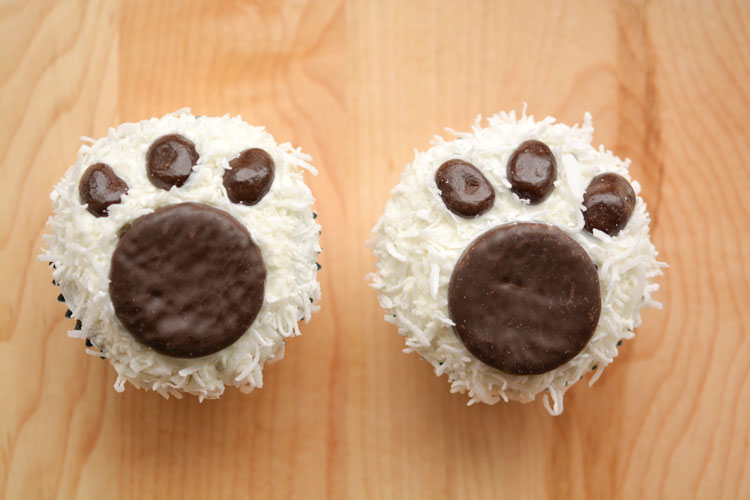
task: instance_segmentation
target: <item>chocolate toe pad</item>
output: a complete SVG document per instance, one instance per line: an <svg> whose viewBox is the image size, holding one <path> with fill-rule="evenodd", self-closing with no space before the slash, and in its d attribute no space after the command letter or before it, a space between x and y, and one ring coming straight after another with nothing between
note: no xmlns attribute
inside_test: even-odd
<svg viewBox="0 0 750 500"><path fill-rule="evenodd" d="M454 159L443 163L436 173L435 180L445 206L452 212L464 218L471 218L481 215L493 206L495 195L493 188L484 175L472 164L462 160Z"/></svg>
<svg viewBox="0 0 750 500"><path fill-rule="evenodd" d="M147 174L151 182L161 189L168 190L174 186L180 187L186 182L199 159L195 146L189 139L177 134L171 134L161 137L152 143L146 155L146 164Z"/></svg>
<svg viewBox="0 0 750 500"><path fill-rule="evenodd" d="M88 167L85 171L79 183L79 195L81 203L87 205L87 210L96 217L107 217L109 206L120 203L121 197L127 193L128 189L126 182L116 175L113 170L109 165L102 163L98 163Z"/></svg>

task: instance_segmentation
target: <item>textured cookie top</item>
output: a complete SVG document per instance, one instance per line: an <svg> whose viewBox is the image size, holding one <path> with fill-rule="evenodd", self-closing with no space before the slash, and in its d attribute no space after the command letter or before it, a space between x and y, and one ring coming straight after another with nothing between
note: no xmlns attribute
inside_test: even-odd
<svg viewBox="0 0 750 500"><path fill-rule="evenodd" d="M202 204L190 202L166 206L138 219L121 236L112 258L109 291L116 315L122 325L140 342L158 352L173 357L192 358L206 356L232 345L251 325L263 303L266 272L261 253L247 229L227 213Z"/></svg>
<svg viewBox="0 0 750 500"><path fill-rule="evenodd" d="M484 363L509 374L524 375L546 373L569 361L585 347L597 326L601 308L600 289L596 268L582 247L563 232L552 225L531 223L509 223L494 228L481 235L468 246L454 267L448 291L449 311L456 332L467 349Z"/></svg>
<svg viewBox="0 0 750 500"><path fill-rule="evenodd" d="M277 144L264 128L248 125L239 117L195 117L186 109L165 116L111 128L107 136L81 147L78 159L51 193L55 214L47 221L51 233L44 238L47 247L41 258L55 264L53 275L73 316L81 321L82 329L69 332L71 336L88 338L98 354L109 358L119 375L115 387L121 391L125 381L169 395L187 392L203 397L218 397L227 385L236 385L246 392L262 385L262 365L283 355L284 338L299 335L298 320L311 318L321 293L316 279L319 230L312 212L313 197L303 178L302 169L316 173L307 156L287 143ZM245 229L258 249L266 270L262 304L253 322L234 343L211 354L189 360L168 356L138 341L117 317L110 293L112 257L121 238L139 218L178 204L198 204L220 211ZM231 161L247 170L247 150L263 150L263 169L272 168L273 175L264 175L260 185L244 186L254 178L232 172ZM252 206L234 200L227 191L227 184L233 189L254 195ZM90 174L90 166L107 165ZM201 284L190 284L199 293Z"/></svg>

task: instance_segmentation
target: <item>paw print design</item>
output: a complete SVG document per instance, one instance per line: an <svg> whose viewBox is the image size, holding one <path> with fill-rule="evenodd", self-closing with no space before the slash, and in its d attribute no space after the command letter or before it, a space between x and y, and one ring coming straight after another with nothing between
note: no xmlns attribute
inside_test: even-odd
<svg viewBox="0 0 750 500"><path fill-rule="evenodd" d="M282 357L285 339L299 334L298 323L316 311L321 291L316 280L319 230L312 208L313 198L303 179L301 167L314 172L306 155L286 144L278 145L261 127L252 127L238 118L194 117L185 109L161 118L121 126L102 139L82 148L78 160L52 193L56 213L49 221L48 249L42 257L52 262L54 280L77 323L70 336L86 338L91 352L111 360L118 374L116 389L122 390L126 381L138 387L153 389L166 396L187 392L205 398L219 397L228 384L247 392L262 385L262 365Z"/></svg>
<svg viewBox="0 0 750 500"><path fill-rule="evenodd" d="M532 117L501 113L491 118L487 129L476 124L472 133L458 134L456 141L437 139L431 150L418 154L403 176L373 233L372 245L377 261L377 272L371 277L388 320L406 337L407 351L415 351L434 365L437 375L448 374L454 392L470 392L470 403L515 399L526 403L545 391L544 406L556 415L563 411L563 393L587 372L596 371L592 384L616 355L623 339L632 337L643 306L657 305L650 297L659 286L649 281L661 272L654 247L649 240L648 217L643 200L637 196L639 185L628 180L628 164L606 151L591 147L592 128L588 114L582 128L556 124L551 117L536 123Z"/></svg>

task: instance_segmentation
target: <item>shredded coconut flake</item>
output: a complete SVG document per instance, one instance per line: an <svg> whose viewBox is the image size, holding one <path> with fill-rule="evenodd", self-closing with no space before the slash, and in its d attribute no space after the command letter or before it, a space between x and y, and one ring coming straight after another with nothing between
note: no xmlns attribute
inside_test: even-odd
<svg viewBox="0 0 750 500"><path fill-rule="evenodd" d="M71 336L90 339L95 348L86 350L90 354L108 358L117 372L115 391L122 392L127 381L139 388L154 390L165 397L180 397L183 392L198 396L200 400L218 398L227 386L236 386L246 393L263 384L262 371L264 364L283 357L285 338L299 335L298 320L309 321L320 299L320 288L316 278L316 261L321 249L318 243L320 227L314 221L312 213L313 196L303 180L302 168L316 174L308 156L287 143L278 145L263 127L250 126L239 117L195 117L185 108L165 116L110 128L107 136L96 141L84 137L77 161L68 171L51 194L55 214L46 222L51 232L43 238L47 247L39 259L55 263L53 275L74 318L82 320L82 331L68 332ZM118 240L118 231L139 217L164 206L189 201L203 203L226 211L247 227L262 253L267 272L264 303L258 316L245 334L232 345L214 354L196 359L178 359L159 354L136 341L116 319L109 295L110 260ZM223 185L223 173L231 159L250 147L264 148L275 161L275 178L269 193L253 207L230 203ZM201 158L183 187L165 191L154 186L147 177L145 162L146 151L155 139L170 133L179 133L194 143ZM108 217L96 218L79 202L78 184L85 169L97 161L109 164L117 175L127 182L129 189L121 203L110 206Z"/></svg>
<svg viewBox="0 0 750 500"><path fill-rule="evenodd" d="M538 394L545 393L544 406L554 416L563 412L563 394L587 373L593 373L590 384L594 383L618 354L617 342L634 337L633 329L639 325L641 308L661 306L651 298L660 286L652 282L665 265L656 260L657 253L649 238L649 218L644 200L638 196L633 214L626 227L615 238L595 229L593 235L583 231L583 192L593 177L603 172L615 172L629 180L629 160L623 161L600 146L598 150L592 147L593 124L587 112L581 126L558 124L551 116L539 121L525 114L525 107L520 119L513 113L502 112L489 118L487 127L483 128L478 117L469 134L447 130L457 137L449 141L436 137L430 150L415 153L414 161L407 166L368 242L377 260L375 273L370 275L371 286L378 290L380 304L386 311L386 321L394 323L406 340L406 352L415 352L432 364L437 375L448 374L452 392L469 393L469 405L479 402L493 404L501 400L533 401ZM602 298L602 309L599 324L591 340L581 353L557 369L540 375L520 376L506 374L481 362L470 353L453 332L448 309L448 286L453 267L465 248L478 236L497 225L521 221L543 222L558 227L582 246L598 267ZM456 157L471 162L479 168L496 189L495 205L482 216L471 219L458 218L446 209L434 180L435 171L444 162ZM506 175L506 163L520 142L535 138L548 144L557 159L558 177L552 194L540 205L531 205L512 194ZM636 195L641 186L632 182Z"/></svg>

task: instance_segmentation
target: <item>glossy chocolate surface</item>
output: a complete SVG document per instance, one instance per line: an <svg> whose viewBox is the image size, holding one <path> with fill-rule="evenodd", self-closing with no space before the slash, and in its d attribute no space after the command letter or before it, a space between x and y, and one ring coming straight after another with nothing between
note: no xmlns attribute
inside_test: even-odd
<svg viewBox="0 0 750 500"><path fill-rule="evenodd" d="M612 236L616 235L625 227L633 212L636 199L634 190L627 180L621 176L613 173L606 173L595 177L590 183L584 194L583 204L586 208L584 215L585 224L584 229L589 232L593 232L593 229L598 229Z"/></svg>
<svg viewBox="0 0 750 500"><path fill-rule="evenodd" d="M122 194L123 196L129 190L126 182L117 176L109 165L102 163L97 163L88 167L84 173L79 183L79 196L81 203L87 205L87 210L97 217L104 217L108 215L108 207L114 204L120 203Z"/></svg>
<svg viewBox="0 0 750 500"><path fill-rule="evenodd" d="M275 174L275 166L273 160L267 152L258 148L253 148L244 151L236 158L229 162L230 169L225 171L223 177L223 182L229 198L233 202L251 206L257 204L269 191L273 182Z"/></svg>
<svg viewBox="0 0 750 500"><path fill-rule="evenodd" d="M168 190L173 186L180 187L186 182L192 171L192 167L198 163L199 156L193 143L183 136L176 134L172 134L161 137L152 143L146 155L146 166L149 179L157 187Z"/></svg>
<svg viewBox="0 0 750 500"><path fill-rule="evenodd" d="M471 218L482 214L493 206L495 194L491 185L482 173L472 164L462 160L454 159L443 163L437 171L435 176L435 180L443 201L447 208L452 212L462 217Z"/></svg>
<svg viewBox="0 0 750 500"><path fill-rule="evenodd" d="M523 199L527 200L532 204L540 203L551 193L557 173L556 162L553 154L547 145L537 140L529 140L522 143L513 153L509 159L507 167L507 177L512 187L511 191Z"/></svg>

